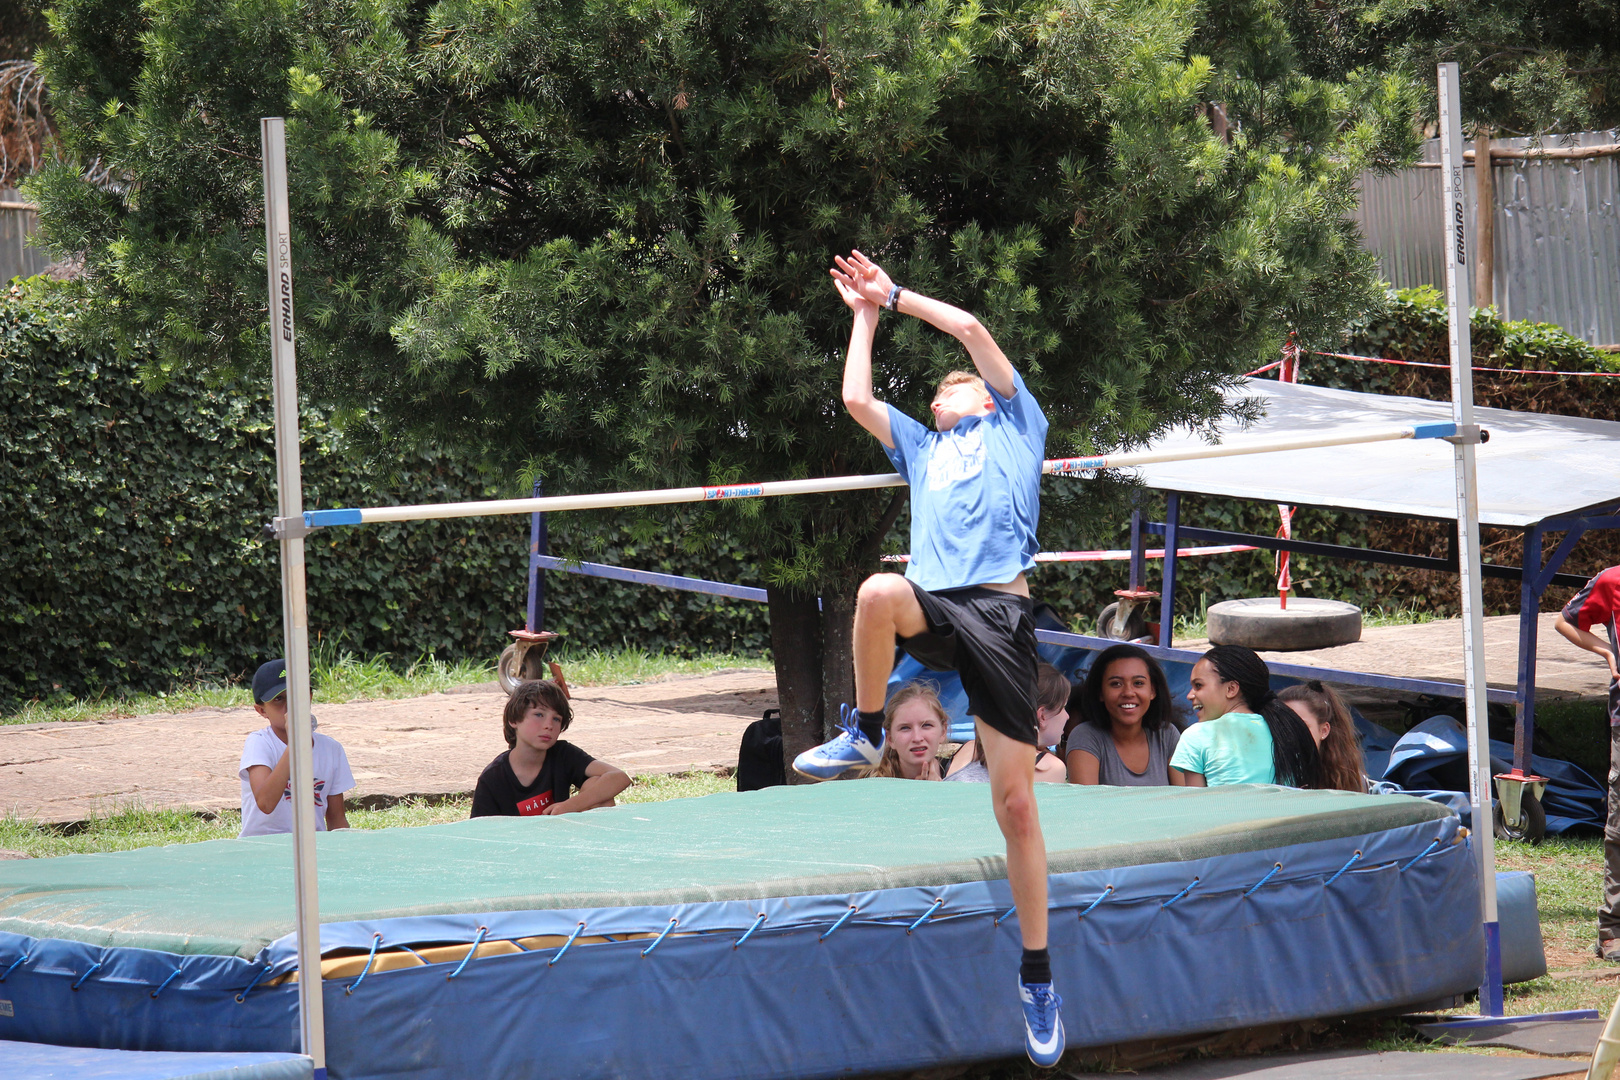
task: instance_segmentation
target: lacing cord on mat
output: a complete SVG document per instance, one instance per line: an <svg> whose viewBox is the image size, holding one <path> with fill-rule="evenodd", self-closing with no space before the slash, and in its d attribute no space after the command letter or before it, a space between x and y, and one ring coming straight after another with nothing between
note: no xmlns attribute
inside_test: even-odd
<svg viewBox="0 0 1620 1080"><path fill-rule="evenodd" d="M852 904L848 908L818 939L818 943L824 941L847 922L857 911L857 906Z"/></svg>
<svg viewBox="0 0 1620 1080"><path fill-rule="evenodd" d="M236 995L234 999L236 1003L240 1004L245 1002L246 997L259 982L271 969L271 965L267 964L258 972L243 991Z"/></svg>
<svg viewBox="0 0 1620 1080"><path fill-rule="evenodd" d="M1350 858L1343 866L1324 882L1324 888L1330 885L1340 876L1350 869L1351 866L1362 858L1363 854L1361 850L1357 849Z"/></svg>
<svg viewBox="0 0 1620 1080"><path fill-rule="evenodd" d="M72 985L70 988L73 991L78 991L83 983L96 971L103 966L103 962L98 961L90 966Z"/></svg>
<svg viewBox="0 0 1620 1080"><path fill-rule="evenodd" d="M1413 865L1428 855L1441 845L1441 841L1438 837L1422 852L1406 863L1400 866L1398 871L1403 873Z"/></svg>
<svg viewBox="0 0 1620 1080"><path fill-rule="evenodd" d="M574 943L586 927L585 921L580 921L556 954L548 960L547 967L554 966L563 956Z"/></svg>
<svg viewBox="0 0 1620 1080"><path fill-rule="evenodd" d="M1271 870L1254 885L1245 891L1242 895L1245 899L1265 885L1274 875L1283 869L1283 864L1280 862L1276 862Z"/></svg>
<svg viewBox="0 0 1620 1080"><path fill-rule="evenodd" d="M653 952L664 940L675 927L678 923L678 919L672 917L669 922L646 949L642 951L640 955L644 958Z"/></svg>
<svg viewBox="0 0 1620 1080"><path fill-rule="evenodd" d="M3 983L8 976L18 967L28 959L30 954L25 953L7 967L4 973L0 973L0 983Z"/></svg>
<svg viewBox="0 0 1620 1080"><path fill-rule="evenodd" d="M150 997L156 999L163 990L177 977L181 974L181 969L176 968L158 987L151 992Z"/></svg>
<svg viewBox="0 0 1620 1080"><path fill-rule="evenodd" d="M1396 867L1401 874L1442 847L1444 837L1434 839L1419 853L1403 862L1393 860L1381 866ZM467 953L447 976L447 980L456 978L475 956L488 935L488 927L481 925ZM360 974L345 990L346 995L354 992L373 969L382 938L381 933L375 933L365 965ZM579 921L563 943L547 961L547 967L553 966L565 956L588 927L586 921ZM909 936L930 921L946 903L945 897L936 897L924 912L906 927ZM1116 886L1108 883L1077 915L1082 920L1116 893ZM755 935L768 919L767 912L759 911L749 926L731 946L734 951ZM1242 892L1243 899L1252 896L1285 869L1279 860L1261 878ZM858 905L850 904L817 940L824 941L841 928L858 912ZM672 917L640 955L647 958L676 928L680 920ZM1329 886L1364 858L1364 852L1358 848L1348 860L1323 882L1323 888ZM1202 884L1202 877L1195 877L1185 887L1159 904L1161 909L1173 906ZM235 999L240 1004L270 970L267 964ZM0 983L30 957L25 954L13 961L0 975ZM155 999L181 972L177 968L150 994ZM992 925L997 926L1016 913L1016 908L1009 908L994 918ZM102 965L97 962L73 984L74 991ZM426 964L430 962L414 949L400 945L391 947L410 953ZM525 953L539 951L526 948L514 940L513 944Z"/></svg>
<svg viewBox="0 0 1620 1080"><path fill-rule="evenodd" d="M357 978L345 988L345 996L351 995L362 982L372 968L382 936L380 932L374 933L366 964Z"/></svg>
<svg viewBox="0 0 1620 1080"><path fill-rule="evenodd" d="M1179 892L1167 900L1161 902L1161 908L1167 908L1181 899L1197 887L1202 879L1196 875L1191 882Z"/></svg>
<svg viewBox="0 0 1620 1080"><path fill-rule="evenodd" d="M751 937L767 917L765 912L759 912L751 926L732 946L733 950L737 949Z"/></svg>
<svg viewBox="0 0 1620 1080"><path fill-rule="evenodd" d="M946 901L942 898L936 898L927 910L914 922L907 929L908 936L929 920L932 916Z"/></svg>
<svg viewBox="0 0 1620 1080"><path fill-rule="evenodd" d="M1093 910L1099 905L1110 895L1114 892L1114 886L1111 884L1107 884L1104 889L1086 908L1079 912L1078 918L1082 920Z"/></svg>
<svg viewBox="0 0 1620 1080"><path fill-rule="evenodd" d="M476 955L478 948L488 933L488 928L480 925L474 940L468 952L454 970L445 977L448 981L458 976L472 958Z"/></svg>

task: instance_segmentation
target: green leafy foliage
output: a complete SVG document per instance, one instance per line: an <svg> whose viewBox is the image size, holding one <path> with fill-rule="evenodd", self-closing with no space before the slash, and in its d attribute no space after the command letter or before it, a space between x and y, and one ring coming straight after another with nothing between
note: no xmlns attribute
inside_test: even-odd
<svg viewBox="0 0 1620 1080"><path fill-rule="evenodd" d="M979 312L1048 410L1054 455L1138 444L1171 424L1211 421L1222 382L1275 351L1288 327L1325 333L1377 298L1370 265L1347 221L1357 171L1411 154L1414 101L1404 83L1365 77L1325 82L1298 71L1286 27L1268 1L1044 0L997 9L940 0L701 0L599 5L467 0L406 5L329 0L191 0L151 6L61 0L45 65L77 154L98 155L128 184L113 191L85 185L71 169L47 170L31 187L51 243L84 254L93 303L85 320L125 349L151 338L143 371L156 381L202 370L223 378L261 369L264 348L257 118L287 114L302 378L313 398L342 405L349 438L375 446L441 444L504 461L559 493L883 471L883 457L837 405L847 315L824 275L832 253L858 246L883 261L902 283ZM756 554L766 583L802 591L848 588L869 564L886 493L738 504L679 537L683 551L707 550L724 531ZM964 362L955 341L903 319L879 337L880 394L919 412L939 374ZM1055 500L1049 512L1071 529L1109 509L1094 499ZM1234 125L1224 136L1209 123L1217 99Z"/></svg>
<svg viewBox="0 0 1620 1080"><path fill-rule="evenodd" d="M234 380L211 385L190 374L175 375L157 392L144 389L137 374L142 356L126 359L67 340L81 305L38 280L0 298L0 504L0 701L169 688L178 682L244 673L282 649L278 550L259 533L274 512L275 475L268 388ZM493 659L523 616L528 518L511 517L331 530L307 540L310 625L317 644L396 658ZM551 573L547 624L577 648L629 646L684 655L714 651L762 652L766 644L762 606ZM420 451L379 464L355 455L326 410L305 405L303 486L308 507L486 499L502 492L502 478L446 453ZM619 517L553 519L553 552L647 568L755 581L758 571L731 545L710 549L700 562L669 541L636 540ZM690 514L668 516L669 536L680 534Z"/></svg>
<svg viewBox="0 0 1620 1080"><path fill-rule="evenodd" d="M1528 135L1620 126L1620 8L1610 0L1284 0L1278 6L1302 52L1301 67L1319 77L1337 79L1361 68L1408 76L1432 88L1438 62L1459 63L1464 120L1501 134ZM1431 94L1425 111L1432 118L1435 112Z"/></svg>

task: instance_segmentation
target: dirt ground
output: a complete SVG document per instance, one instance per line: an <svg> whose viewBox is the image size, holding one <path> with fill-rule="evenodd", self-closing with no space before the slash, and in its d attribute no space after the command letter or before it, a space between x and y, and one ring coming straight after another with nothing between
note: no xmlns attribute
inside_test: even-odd
<svg viewBox="0 0 1620 1080"><path fill-rule="evenodd" d="M86 722L61 722L0 727L0 812L42 822L72 822L132 804L217 810L241 805L237 768L244 738L265 723L249 706ZM775 676L770 670L730 670L706 676L610 687L575 688L572 700L576 716L565 738L630 772L667 772L735 765L743 728L776 703ZM505 696L493 682L413 699L317 705L318 729L343 743L357 782L356 795L433 795L470 793L482 768L504 748L500 718Z"/></svg>
<svg viewBox="0 0 1620 1080"><path fill-rule="evenodd" d="M250 707L88 722L64 722L0 727L0 812L43 822L76 821L129 804L214 810L239 807L237 765L244 737L263 723ZM576 689L570 741L632 772L665 772L733 765L745 724L776 704L775 678L770 670L733 670L707 676L633 685ZM504 748L499 719L504 698L494 683L411 699L318 706L320 729L345 745L357 782L358 796L469 794L482 767ZM1462 679L1461 623L1453 620L1365 630L1361 642L1333 649L1268 655L1274 661L1451 681ZM1602 698L1607 692L1604 665L1556 636L1549 613L1540 620L1537 684L1542 696ZM1516 671L1517 617L1485 619L1487 677L1492 685L1512 687ZM1366 703L1369 692L1357 690L1354 698Z"/></svg>

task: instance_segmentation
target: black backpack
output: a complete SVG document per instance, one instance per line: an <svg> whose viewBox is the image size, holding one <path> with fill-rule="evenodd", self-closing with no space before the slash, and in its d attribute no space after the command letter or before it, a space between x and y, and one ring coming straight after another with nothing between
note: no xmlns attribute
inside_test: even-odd
<svg viewBox="0 0 1620 1080"><path fill-rule="evenodd" d="M736 777L738 791L749 791L786 784L781 715L779 709L766 709L761 719L750 723L745 730L740 746Z"/></svg>

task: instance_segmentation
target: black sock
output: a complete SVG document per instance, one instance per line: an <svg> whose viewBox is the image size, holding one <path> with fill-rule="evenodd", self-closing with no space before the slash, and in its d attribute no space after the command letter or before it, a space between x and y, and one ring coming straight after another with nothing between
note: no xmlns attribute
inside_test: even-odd
<svg viewBox="0 0 1620 1080"><path fill-rule="evenodd" d="M883 740L884 713L880 711L868 712L861 711L857 714L859 727L862 732L874 746L880 746Z"/></svg>
<svg viewBox="0 0 1620 1080"><path fill-rule="evenodd" d="M1050 984L1052 980L1049 952L1047 948L1035 949L1023 949L1020 973L1020 980L1025 984Z"/></svg>

